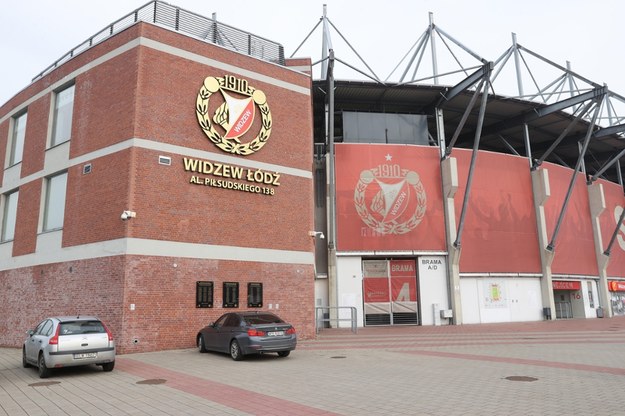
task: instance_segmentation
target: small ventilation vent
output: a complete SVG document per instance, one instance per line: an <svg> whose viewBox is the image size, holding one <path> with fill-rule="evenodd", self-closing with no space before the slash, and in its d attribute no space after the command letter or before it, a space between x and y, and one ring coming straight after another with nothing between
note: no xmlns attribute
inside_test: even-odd
<svg viewBox="0 0 625 416"><path fill-rule="evenodd" d="M92 172L92 164L91 163L83 165L83 169L82 170L83 174L88 174Z"/></svg>
<svg viewBox="0 0 625 416"><path fill-rule="evenodd" d="M159 156L158 161L159 164L169 166L171 165L171 157L163 156Z"/></svg>

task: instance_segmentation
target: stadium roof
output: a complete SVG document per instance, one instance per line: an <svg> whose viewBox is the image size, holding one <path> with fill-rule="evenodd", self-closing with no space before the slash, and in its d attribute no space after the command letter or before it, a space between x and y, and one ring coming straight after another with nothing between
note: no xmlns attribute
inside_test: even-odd
<svg viewBox="0 0 625 416"><path fill-rule="evenodd" d="M401 76L394 82L380 80L328 18L324 7L324 14L313 31L320 27L323 31L323 56L314 64L321 66L320 79L314 81L315 123L315 137L318 144L326 141L324 104L332 81L335 115L347 111L427 114L431 145L437 145L438 141L435 115L442 109L447 153L452 152L454 147L473 148L477 137L479 149L529 157L536 167L546 160L586 172L590 181L600 177L622 184L625 167L619 162L625 153L625 97L570 70L569 64L561 66L518 44L513 33L513 45L492 62L481 57L434 24L430 14L430 24L395 69ZM364 81L334 79L333 73L337 65L346 65ZM339 52L333 48L331 32L337 33L349 49ZM340 117L335 117L335 141L341 141ZM350 49L358 64L349 63L342 57ZM482 115L480 110L483 95L487 97ZM446 47L436 52L435 40ZM431 68L422 62L432 62Z"/></svg>

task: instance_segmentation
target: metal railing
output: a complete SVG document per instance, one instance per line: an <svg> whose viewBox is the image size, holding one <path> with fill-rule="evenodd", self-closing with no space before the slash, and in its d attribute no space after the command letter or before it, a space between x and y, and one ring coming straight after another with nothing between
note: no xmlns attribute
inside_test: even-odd
<svg viewBox="0 0 625 416"><path fill-rule="evenodd" d="M556 312L556 318L559 319L569 319L573 318L572 306L570 302L555 302Z"/></svg>
<svg viewBox="0 0 625 416"><path fill-rule="evenodd" d="M332 307L327 306L323 307L316 307L315 310L316 334L326 325L323 324L327 323L336 322L338 328L339 322L344 321L349 321L351 324L351 331L357 334L357 311L355 307ZM350 318L340 318L340 309L346 310L346 309L350 310ZM332 318L330 312L332 310L336 310L336 318ZM320 316L320 311L321 313L321 319Z"/></svg>
<svg viewBox="0 0 625 416"><path fill-rule="evenodd" d="M231 50L263 60L283 65L285 64L284 49L282 45L216 21L216 19L205 17L160 1L152 1L109 25L72 49L33 78L33 82L49 73L65 62L110 37L141 21L151 23L177 31L205 42L216 44Z"/></svg>

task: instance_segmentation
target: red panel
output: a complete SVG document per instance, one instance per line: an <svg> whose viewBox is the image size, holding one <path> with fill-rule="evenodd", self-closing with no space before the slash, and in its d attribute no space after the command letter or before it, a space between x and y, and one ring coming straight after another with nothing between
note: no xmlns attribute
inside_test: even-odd
<svg viewBox="0 0 625 416"><path fill-rule="evenodd" d="M391 272L391 285L392 301L411 301L415 302L417 300L416 277L416 269L414 260L390 260Z"/></svg>
<svg viewBox="0 0 625 416"><path fill-rule="evenodd" d="M552 273L563 274L588 275L594 276L598 275L594 241L588 197L587 185L583 174L577 174L574 186L563 221L556 239L554 260L552 266ZM543 168L548 168L551 194L545 205L548 239L551 241L573 173L571 169L548 163L544 163Z"/></svg>
<svg viewBox="0 0 625 416"><path fill-rule="evenodd" d="M606 250L614 233L617 228L616 225L625 206L625 198L623 188L617 184L601 180L596 182L603 184L606 208L599 218L603 244L603 249ZM620 276L625 277L625 225L622 224L618 227L617 236L611 248L609 261L607 271L608 276Z"/></svg>
<svg viewBox="0 0 625 416"><path fill-rule="evenodd" d="M620 291L625 292L625 282L621 281L609 281L608 283L608 287L610 291Z"/></svg>
<svg viewBox="0 0 625 416"><path fill-rule="evenodd" d="M529 165L526 158L481 151L478 155L461 240L460 272L507 272L540 273L541 267ZM464 149L454 149L453 156L457 158L459 181L459 188L455 197L456 223L459 224L472 152Z"/></svg>
<svg viewBox="0 0 625 416"><path fill-rule="evenodd" d="M442 201L438 148L422 146L400 145L336 144L336 161L337 246L340 251L403 250L417 250L438 251L445 250L444 215Z"/></svg>
<svg viewBox="0 0 625 416"><path fill-rule="evenodd" d="M389 302L390 300L388 278L364 278L364 303Z"/></svg>
<svg viewBox="0 0 625 416"><path fill-rule="evenodd" d="M552 284L552 288L556 290L580 290L581 288L581 283L578 281L553 281Z"/></svg>

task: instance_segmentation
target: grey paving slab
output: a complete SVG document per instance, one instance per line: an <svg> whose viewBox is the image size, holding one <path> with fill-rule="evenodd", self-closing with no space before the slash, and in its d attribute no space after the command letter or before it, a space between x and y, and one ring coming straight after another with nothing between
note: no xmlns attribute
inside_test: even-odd
<svg viewBox="0 0 625 416"><path fill-rule="evenodd" d="M65 369L54 372L50 379L40 380L34 368L22 369L20 349L0 347L0 415L252 415L609 415L622 414L625 407L625 317L609 319L439 327L363 328L356 334L344 330L324 329L316 340L303 340L289 358L266 355L235 362L227 356L188 349L120 355L114 372L105 373L96 367Z"/></svg>

